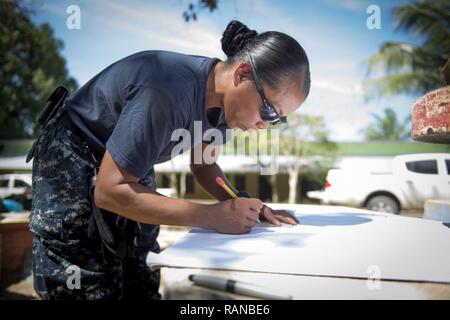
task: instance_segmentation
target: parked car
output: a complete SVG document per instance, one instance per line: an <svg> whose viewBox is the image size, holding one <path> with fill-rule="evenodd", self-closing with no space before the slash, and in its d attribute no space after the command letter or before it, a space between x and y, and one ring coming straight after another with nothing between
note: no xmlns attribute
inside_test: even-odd
<svg viewBox="0 0 450 320"><path fill-rule="evenodd" d="M4 175L0 175L0 199L7 198L16 195L22 195L30 192L32 184L32 174L6 174ZM31 194L29 196L31 199Z"/></svg>
<svg viewBox="0 0 450 320"><path fill-rule="evenodd" d="M450 199L450 153L430 153L428 154L413 154L397 156L393 159L391 171L385 172L374 170L370 168L360 169L333 169L328 172L324 190L307 192L308 197L321 200L322 203L331 204L342 204L367 208L371 210L398 214L401 209L423 209L425 200L434 199Z"/></svg>

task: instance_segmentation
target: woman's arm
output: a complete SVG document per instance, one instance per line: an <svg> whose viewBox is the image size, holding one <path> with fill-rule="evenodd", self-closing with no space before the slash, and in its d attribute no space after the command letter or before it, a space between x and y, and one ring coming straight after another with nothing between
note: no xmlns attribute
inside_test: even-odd
<svg viewBox="0 0 450 320"><path fill-rule="evenodd" d="M96 183L94 195L96 205L100 208L105 209L142 223L192 226L196 226L209 228L204 214L206 205L190 202L183 199L177 199L163 196L150 188L139 183L139 179L128 172L115 163L107 150L102 161Z"/></svg>
<svg viewBox="0 0 450 320"><path fill-rule="evenodd" d="M231 198L215 181L216 177L221 177L233 191L237 194L238 192L226 178L218 164L216 162L220 152L220 146L214 146L213 152L205 152L205 149L209 145L203 144L196 147L202 149L191 149L191 170L195 178L206 192L218 200L223 201ZM294 225L300 223L297 219L285 210L274 210L267 206L264 206L264 210L262 214L272 225L280 226L281 222ZM201 150L202 154L206 153L209 164L199 161L200 157L194 157L196 151L198 154Z"/></svg>
<svg viewBox="0 0 450 320"><path fill-rule="evenodd" d="M135 221L150 224L162 224L209 228L224 233L240 234L249 232L256 223L259 212L263 203L257 199L234 199L210 205L200 204L184 200L167 197L159 194L148 187L138 183L139 179L120 167L112 158L107 150L102 161L97 179L94 195L95 203L97 207L110 211Z"/></svg>
<svg viewBox="0 0 450 320"><path fill-rule="evenodd" d="M232 190L236 193L238 192L227 179L219 165L216 162L220 152L220 146L215 146L209 145L210 150L214 150L211 152L207 152L208 161L198 156L196 158L194 154L203 155L209 144L202 143L191 150L190 164L191 172L197 181L206 192L219 201L224 201L231 198L229 194L221 187L216 182L216 177L221 177Z"/></svg>

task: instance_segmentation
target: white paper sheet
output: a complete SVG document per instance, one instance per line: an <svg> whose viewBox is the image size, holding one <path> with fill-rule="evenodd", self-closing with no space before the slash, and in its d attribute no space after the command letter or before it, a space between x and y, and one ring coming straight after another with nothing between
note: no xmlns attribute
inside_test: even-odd
<svg viewBox="0 0 450 320"><path fill-rule="evenodd" d="M364 278L375 278L396 280L442 282L450 283L450 229L439 222L378 213L365 210L344 207L304 205L274 205L273 208L283 208L291 210L301 222L299 226L287 227L256 227L247 235L232 235L220 234L210 230L195 228L183 238L160 254L150 252L147 257L147 263L150 268L171 267L201 268L291 274Z"/></svg>

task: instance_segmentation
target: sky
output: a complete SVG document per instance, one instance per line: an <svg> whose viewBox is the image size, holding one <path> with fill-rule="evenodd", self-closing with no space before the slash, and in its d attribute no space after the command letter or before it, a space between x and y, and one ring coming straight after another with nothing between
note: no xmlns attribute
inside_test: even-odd
<svg viewBox="0 0 450 320"><path fill-rule="evenodd" d="M331 139L335 141L362 141L364 137L362 131L373 119L372 114L382 114L385 107L393 108L401 120L409 116L413 103L419 97L402 95L365 101L362 83L366 78L366 61L385 41L398 41L416 43L421 40L396 30L392 11L393 7L405 2L404 0L381 1L351 0L317 0L313 1L291 0L218 0L218 10L211 13L206 10L200 12L197 21L186 23L181 16L188 7L190 0L26 0L34 3L35 12L32 18L35 23L49 23L55 31L55 36L65 43L61 54L66 58L69 74L75 78L81 86L107 66L124 57L143 50L159 49L226 59L220 47L220 39L223 31L230 20L239 20L259 32L275 30L283 32L293 37L303 46L309 57L311 72L312 85L309 97L297 112L324 118ZM369 15L366 11L369 5L378 5L381 10L381 29L368 30L366 22ZM69 29L65 23L69 15L66 11L71 4L80 7L81 19L80 29Z"/></svg>

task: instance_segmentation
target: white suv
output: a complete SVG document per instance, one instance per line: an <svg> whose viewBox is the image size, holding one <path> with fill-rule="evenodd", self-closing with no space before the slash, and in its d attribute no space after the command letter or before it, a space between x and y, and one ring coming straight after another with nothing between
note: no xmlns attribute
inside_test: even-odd
<svg viewBox="0 0 450 320"><path fill-rule="evenodd" d="M0 175L0 199L6 198L15 195L23 195L26 191L31 189L32 181L32 174L6 174L4 175Z"/></svg>
<svg viewBox="0 0 450 320"><path fill-rule="evenodd" d="M399 155L393 159L391 170L386 172L372 169L369 164L367 168L357 169L333 169L328 172L327 179L324 190L307 192L308 197L317 199L326 204L342 204L365 207L375 211L398 213L402 209L422 209L426 200L437 199L450 200L450 153L424 153L420 154Z"/></svg>

